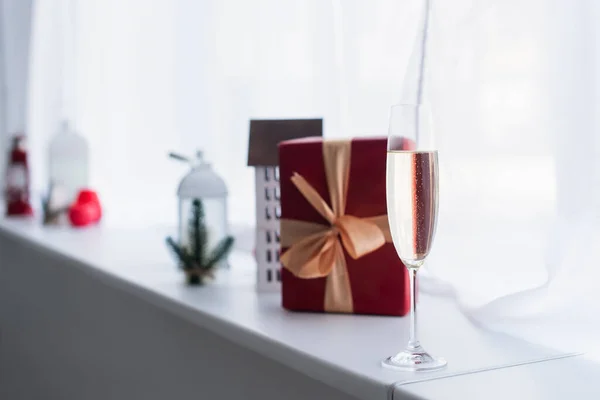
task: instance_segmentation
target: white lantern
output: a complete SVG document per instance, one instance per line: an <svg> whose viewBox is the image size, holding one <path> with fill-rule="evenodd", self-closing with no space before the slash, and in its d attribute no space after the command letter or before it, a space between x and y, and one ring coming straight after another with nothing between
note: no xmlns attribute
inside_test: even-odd
<svg viewBox="0 0 600 400"><path fill-rule="evenodd" d="M227 190L224 180L216 174L209 164L204 162L202 152L198 151L194 161L172 153L171 157L192 163L192 170L181 180L178 190L178 241L181 246L188 247L190 240L189 222L192 210L192 202L197 199L201 201L203 205L208 239L207 243L209 251L215 248L217 244L229 234L227 223ZM218 265L222 267L227 266L226 259Z"/></svg>
<svg viewBox="0 0 600 400"><path fill-rule="evenodd" d="M63 194L65 204L60 204L56 206L62 207L74 201L80 190L88 188L89 174L89 149L86 139L80 135L69 126L68 122L65 121L52 139L49 146L49 166L48 170L50 186L55 190Z"/></svg>

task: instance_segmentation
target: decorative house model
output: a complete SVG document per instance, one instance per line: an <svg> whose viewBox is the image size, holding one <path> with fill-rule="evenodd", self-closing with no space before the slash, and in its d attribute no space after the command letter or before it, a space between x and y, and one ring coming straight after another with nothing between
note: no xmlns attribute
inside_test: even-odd
<svg viewBox="0 0 600 400"><path fill-rule="evenodd" d="M255 168L256 223L255 242L255 253L257 264L257 290L262 291L278 291L281 287L281 277L279 257L280 251L279 220L281 215L278 158L278 144L282 141L312 136L322 136L322 119L302 119L298 120L251 120L250 127L248 165Z"/></svg>

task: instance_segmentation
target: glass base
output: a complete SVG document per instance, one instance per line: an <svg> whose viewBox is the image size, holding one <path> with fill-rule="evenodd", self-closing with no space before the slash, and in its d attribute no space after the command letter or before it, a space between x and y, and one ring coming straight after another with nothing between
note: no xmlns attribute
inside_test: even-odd
<svg viewBox="0 0 600 400"><path fill-rule="evenodd" d="M382 361L382 366L387 368L404 371L430 371L442 369L447 366L447 361L443 358L434 357L427 353L421 346L411 350L405 350L397 354Z"/></svg>

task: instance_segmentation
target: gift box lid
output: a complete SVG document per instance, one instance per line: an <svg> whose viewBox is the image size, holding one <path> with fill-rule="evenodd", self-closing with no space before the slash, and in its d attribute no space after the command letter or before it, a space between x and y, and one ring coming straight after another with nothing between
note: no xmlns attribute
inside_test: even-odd
<svg viewBox="0 0 600 400"><path fill-rule="evenodd" d="M308 137L296 138L283 141L279 142L279 146L286 145L308 144L319 143L336 140L347 140L351 139L353 143L354 142L370 142L383 140L387 140L387 136L380 135L378 136L361 137L343 138L339 138L331 139L320 137Z"/></svg>

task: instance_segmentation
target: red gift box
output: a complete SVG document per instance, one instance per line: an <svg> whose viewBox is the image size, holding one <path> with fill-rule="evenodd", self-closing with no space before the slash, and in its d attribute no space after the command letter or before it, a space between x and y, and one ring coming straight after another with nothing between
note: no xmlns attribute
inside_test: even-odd
<svg viewBox="0 0 600 400"><path fill-rule="evenodd" d="M318 138L306 138L282 142L279 146L281 199L282 279L282 304L284 308L297 311L336 312L401 316L408 313L410 305L408 272L398 257L390 238L386 212L386 138L356 138L349 141L329 141ZM345 189L345 207L340 205L339 195L328 184L328 179L333 181L331 168L345 171L346 177L338 180L346 182ZM360 240L380 242L363 255L357 255L355 250L362 248ZM387 229L386 240L379 239L380 234L374 233L371 219ZM333 269L323 268L336 256L342 257L341 266L335 263ZM346 142L346 156L335 149L325 149ZM337 215L332 218L329 210L337 208L332 204L331 196L338 205ZM352 231L356 242L354 247L346 235ZM316 233L310 226L322 226L321 233ZM309 246L314 256L305 254L305 246ZM346 306L331 305L337 302L346 302ZM306 258L299 263L292 262L296 258ZM314 250L316 245L322 252L317 254ZM293 240L287 239L292 232Z"/></svg>

